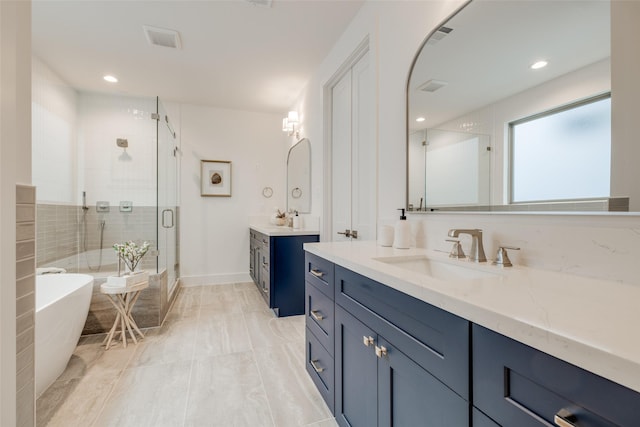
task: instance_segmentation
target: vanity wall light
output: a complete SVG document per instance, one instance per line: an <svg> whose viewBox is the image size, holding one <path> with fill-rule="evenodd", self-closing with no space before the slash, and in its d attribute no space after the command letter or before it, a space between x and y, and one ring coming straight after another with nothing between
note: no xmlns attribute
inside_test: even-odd
<svg viewBox="0 0 640 427"><path fill-rule="evenodd" d="M289 137L295 135L296 139L299 139L299 130L296 130L295 127L299 122L299 117L297 111L289 111L287 117L283 118L283 124L282 129L284 132L288 132Z"/></svg>

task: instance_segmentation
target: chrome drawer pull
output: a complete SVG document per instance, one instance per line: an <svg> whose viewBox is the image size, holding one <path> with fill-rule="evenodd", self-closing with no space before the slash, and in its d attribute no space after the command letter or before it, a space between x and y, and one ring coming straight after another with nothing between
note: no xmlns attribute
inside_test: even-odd
<svg viewBox="0 0 640 427"><path fill-rule="evenodd" d="M313 318L318 321L322 321L324 318L321 314L317 314L320 313L316 310L311 310L311 312L310 313Z"/></svg>
<svg viewBox="0 0 640 427"><path fill-rule="evenodd" d="M321 278L325 275L324 274L323 272L316 269L312 269L311 268L310 273L316 277Z"/></svg>
<svg viewBox="0 0 640 427"><path fill-rule="evenodd" d="M370 336L369 337L365 336L363 336L363 341L364 345L368 347L372 345L374 345L374 338Z"/></svg>
<svg viewBox="0 0 640 427"><path fill-rule="evenodd" d="M562 409L555 414L554 419L554 423L559 427L577 427L577 424L573 424L578 421L576 416L566 409Z"/></svg>
<svg viewBox="0 0 640 427"><path fill-rule="evenodd" d="M318 366L317 364L318 360L317 359L315 360L310 360L310 363L314 369L317 373L320 373L324 371L324 368Z"/></svg>

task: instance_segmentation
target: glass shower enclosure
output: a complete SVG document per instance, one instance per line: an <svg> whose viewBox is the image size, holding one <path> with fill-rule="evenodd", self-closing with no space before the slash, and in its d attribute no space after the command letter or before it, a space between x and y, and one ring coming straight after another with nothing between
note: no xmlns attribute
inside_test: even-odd
<svg viewBox="0 0 640 427"><path fill-rule="evenodd" d="M139 265L150 273L150 285L136 306L140 310L138 323L140 327L157 326L162 321L175 290L179 274L178 226L179 204L179 143L174 125L166 108L158 97L141 97L80 91L55 97L50 92L35 90L32 109L32 181L37 188L36 215L37 242L37 267L46 272L61 271L85 273L94 276L94 293L88 322L83 333L100 333L113 320L100 318L107 311L101 305L100 284L105 282L109 276L118 274L118 260L112 245L129 241L151 243L151 248Z"/></svg>
<svg viewBox="0 0 640 427"><path fill-rule="evenodd" d="M157 273L167 272L168 295L172 294L179 277L179 229L178 224L179 206L179 149L176 138L176 132L163 104L157 98L157 212L158 216L157 237Z"/></svg>

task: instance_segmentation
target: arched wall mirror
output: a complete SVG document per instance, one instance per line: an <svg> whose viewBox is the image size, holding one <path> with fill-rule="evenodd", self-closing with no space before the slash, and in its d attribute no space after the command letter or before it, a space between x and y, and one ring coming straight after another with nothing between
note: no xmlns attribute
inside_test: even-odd
<svg viewBox="0 0 640 427"><path fill-rule="evenodd" d="M289 149L287 160L287 209L297 211L300 213L310 213L311 209L311 148L309 139L303 138Z"/></svg>
<svg viewBox="0 0 640 427"><path fill-rule="evenodd" d="M453 211L640 211L640 206L626 187L617 187L617 183L634 179L615 164L628 151L621 147L622 141L612 141L612 114L617 98L612 86L611 32L612 4L607 1L553 1L474 0L467 3L428 37L416 55L407 84L407 209L414 212ZM532 67L537 61L546 61L546 66Z"/></svg>

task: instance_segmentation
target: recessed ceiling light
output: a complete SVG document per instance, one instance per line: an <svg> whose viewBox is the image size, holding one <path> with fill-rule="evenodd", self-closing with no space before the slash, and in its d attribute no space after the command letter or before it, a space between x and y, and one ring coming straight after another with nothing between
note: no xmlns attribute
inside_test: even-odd
<svg viewBox="0 0 640 427"><path fill-rule="evenodd" d="M418 117L417 119L416 117L416 122L421 122L425 121L425 117Z"/></svg>
<svg viewBox="0 0 640 427"><path fill-rule="evenodd" d="M548 62L543 60L539 61L538 61L533 64L532 64L530 68L536 70L544 67L547 66Z"/></svg>
<svg viewBox="0 0 640 427"><path fill-rule="evenodd" d="M117 83L118 81L118 79L114 76L110 75L106 75L102 78L106 81L112 83Z"/></svg>

